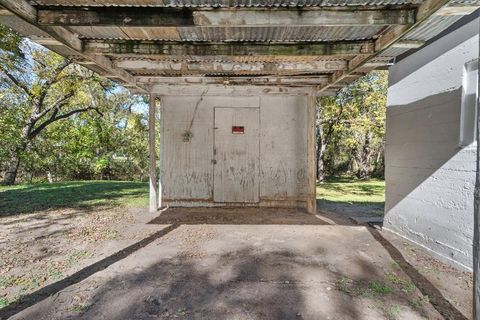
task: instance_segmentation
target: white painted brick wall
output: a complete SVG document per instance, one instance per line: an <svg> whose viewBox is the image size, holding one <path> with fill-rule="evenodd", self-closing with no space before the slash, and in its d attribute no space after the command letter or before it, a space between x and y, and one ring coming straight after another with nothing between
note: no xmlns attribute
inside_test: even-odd
<svg viewBox="0 0 480 320"><path fill-rule="evenodd" d="M473 210L473 191L475 179L475 148L471 146L459 148L460 117L463 68L465 63L478 57L479 40L478 42L479 20L476 19L401 61L390 68L387 108L386 163L386 190L385 227L431 250L433 254L442 259L471 270L472 262Z"/></svg>

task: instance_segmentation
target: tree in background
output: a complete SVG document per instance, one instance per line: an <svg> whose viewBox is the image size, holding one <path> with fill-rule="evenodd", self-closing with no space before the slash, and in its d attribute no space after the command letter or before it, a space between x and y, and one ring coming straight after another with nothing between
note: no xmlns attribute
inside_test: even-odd
<svg viewBox="0 0 480 320"><path fill-rule="evenodd" d="M383 177L384 159L385 113L386 109L387 77L386 71L374 71L359 79L345 88L339 91L335 97L322 97L317 100L317 181L323 181L326 175L353 174L362 180L371 176Z"/></svg>
<svg viewBox="0 0 480 320"><path fill-rule="evenodd" d="M146 128L145 115L132 111L132 107L141 103L140 98L123 91L111 81L67 60L56 54L21 38L10 30L1 26L0 57L0 135L0 169L4 172L3 179L4 184L15 184L20 167L26 180L30 180L34 177L46 176L50 180L65 178L102 179L111 179L116 174L130 175L132 166L144 173L147 161ZM144 155L137 149L142 148Z"/></svg>

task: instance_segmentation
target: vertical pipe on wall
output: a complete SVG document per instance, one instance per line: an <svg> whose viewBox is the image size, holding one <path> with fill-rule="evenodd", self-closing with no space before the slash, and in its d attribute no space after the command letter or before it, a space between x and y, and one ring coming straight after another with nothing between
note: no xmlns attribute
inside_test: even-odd
<svg viewBox="0 0 480 320"><path fill-rule="evenodd" d="M474 193L474 212L473 245L473 276L474 280L473 289L473 320L480 320L480 143L479 139L480 135L480 68L476 68L478 73L477 80L476 114L477 125L476 128L477 145L476 160L476 179ZM480 35L480 28L479 33Z"/></svg>
<svg viewBox="0 0 480 320"><path fill-rule="evenodd" d="M156 137L155 133L156 129L155 127L156 119L156 96L152 94L150 95L149 108L148 124L149 130L149 138L148 142L149 146L149 203L149 212L153 213L157 212L158 208L157 195L157 178L156 155Z"/></svg>
<svg viewBox="0 0 480 320"><path fill-rule="evenodd" d="M309 193L307 197L307 210L309 213L316 214L316 178L315 137L315 126L316 122L315 101L316 97L313 93L309 95L307 110L307 159L308 163L307 166L308 176L307 180Z"/></svg>

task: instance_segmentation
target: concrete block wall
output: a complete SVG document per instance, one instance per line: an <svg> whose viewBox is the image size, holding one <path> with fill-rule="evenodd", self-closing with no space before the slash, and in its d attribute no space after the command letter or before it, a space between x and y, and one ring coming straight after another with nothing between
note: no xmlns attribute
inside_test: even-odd
<svg viewBox="0 0 480 320"><path fill-rule="evenodd" d="M386 202L384 227L430 250L436 257L465 269L472 269L473 206L476 150L476 145L460 146L460 125L462 94L462 84L465 63L478 58L478 43L479 18L450 33L400 61L390 68L387 107L386 142Z"/></svg>
<svg viewBox="0 0 480 320"><path fill-rule="evenodd" d="M282 207L306 208L307 202L313 192L309 186L307 141L308 111L310 104L310 91L290 93L288 89L278 91L274 94L265 93L264 90L254 88L234 95L230 94L237 91L218 90L202 97L198 94L167 95L161 97L161 165L162 197L165 204L176 206L216 206L231 205L226 203L215 203L213 199L214 167L212 163L214 148L214 107L259 108L260 124L260 150L259 191L260 203L251 205ZM197 105L197 110L192 128L193 137L191 141L184 143L182 135L189 126Z"/></svg>

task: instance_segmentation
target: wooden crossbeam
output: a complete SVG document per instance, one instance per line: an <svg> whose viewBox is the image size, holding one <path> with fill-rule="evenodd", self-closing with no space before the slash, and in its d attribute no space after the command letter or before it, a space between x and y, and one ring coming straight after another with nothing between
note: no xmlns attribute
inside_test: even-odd
<svg viewBox="0 0 480 320"><path fill-rule="evenodd" d="M375 42L375 49L373 53L364 55L359 55L350 61L348 70L335 72L328 83L319 87L319 91L328 90L343 81L352 73L363 66L373 57L380 54L388 48L395 45L398 42L410 31L424 23L428 18L438 12L447 5L452 0L425 0L417 9L415 23L411 25L406 25L390 26Z"/></svg>
<svg viewBox="0 0 480 320"><path fill-rule="evenodd" d="M301 77L303 76L295 77L290 76L288 77L277 76L261 77L161 77L139 76L137 78L139 82L149 86L156 85L164 85L168 86L175 85L266 85L264 86L273 85L298 86L317 86L328 81L330 77L326 76Z"/></svg>
<svg viewBox="0 0 480 320"><path fill-rule="evenodd" d="M116 76L121 82L125 83L136 84L135 78L125 70L114 68L112 61L107 57L91 54L84 52L84 43L76 35L66 28L59 26L38 26L37 23L37 9L33 7L30 3L25 0L0 0L0 5L20 18L33 26L37 26L45 32L49 34L53 39L59 41L55 45L62 44L73 50L80 56L95 63L95 65L106 73ZM137 86L137 89L146 93L146 89L141 86Z"/></svg>
<svg viewBox="0 0 480 320"><path fill-rule="evenodd" d="M225 62L211 61L207 62L185 61L168 61L146 60L120 60L115 62L115 66L135 73L150 72L155 73L172 72L183 72L191 74L195 72L200 73L227 73L238 74L254 72L257 73L271 73L275 74L290 73L294 72L299 73L314 73L331 72L347 69L347 61L343 60L333 61L327 61L323 60L311 62Z"/></svg>
<svg viewBox="0 0 480 320"><path fill-rule="evenodd" d="M298 8L294 10L282 8L242 8L207 10L195 8L155 8L121 7L117 8L87 7L85 8L68 8L38 9L38 24L49 26L140 26L147 27L152 26L159 27L176 26L181 27L190 26L279 26L290 25L313 26L350 26L373 25L401 25L415 23L415 11L411 9L361 9L357 10L341 8Z"/></svg>
<svg viewBox="0 0 480 320"><path fill-rule="evenodd" d="M374 52L374 45L373 41L355 41L306 43L284 44L252 43L177 43L157 41L115 40L105 40L103 41L88 41L85 45L85 52L92 54L121 54L144 55L190 55L209 56L214 55L237 56L241 55L250 56L258 55L281 56L290 56L288 55L303 56L337 55L350 54L365 54Z"/></svg>

